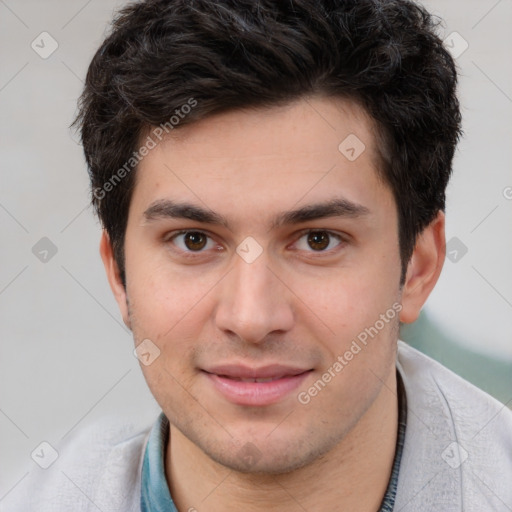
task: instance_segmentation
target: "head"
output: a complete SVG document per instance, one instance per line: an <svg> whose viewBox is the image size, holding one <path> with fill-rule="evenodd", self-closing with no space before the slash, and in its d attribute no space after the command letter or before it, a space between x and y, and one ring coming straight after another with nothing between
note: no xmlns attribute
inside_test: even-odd
<svg viewBox="0 0 512 512"><path fill-rule="evenodd" d="M399 319L413 322L439 276L443 260L445 191L460 130L455 66L436 33L432 17L422 8L406 0L310 1L158 1L131 4L118 14L111 33L95 55L88 71L78 119L92 186L92 200L104 228L101 251L114 294L137 344L149 338L161 355L143 371L151 389L175 428L215 460L242 470L244 463L235 447L251 443L261 449L258 471L285 470L305 464L337 444L374 404L393 368ZM211 382L212 374L227 364L257 367L282 363L302 371L301 389L308 389L330 370L329 385L306 404L290 396L259 407L227 399ZM333 364L350 349L354 357L336 373ZM295 421L275 425L288 413ZM361 332L368 332L362 348Z"/></svg>

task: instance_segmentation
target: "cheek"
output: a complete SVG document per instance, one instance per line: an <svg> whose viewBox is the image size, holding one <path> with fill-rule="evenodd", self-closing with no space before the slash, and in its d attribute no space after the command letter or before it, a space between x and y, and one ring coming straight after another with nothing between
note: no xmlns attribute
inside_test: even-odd
<svg viewBox="0 0 512 512"><path fill-rule="evenodd" d="M191 386L194 373L194 350L208 316L206 309L208 305L206 300L201 300L209 288L204 289L200 280L189 280L180 275L157 271L132 272L128 292L133 335L137 346L144 340L149 340L157 347L158 355L150 365L141 364L141 368L147 383L153 394L162 407L170 408L166 401L171 396L175 397Z"/></svg>
<svg viewBox="0 0 512 512"><path fill-rule="evenodd" d="M213 284L212 277L206 273L200 276L190 267L183 266L179 268L171 264L164 251L156 250L150 247L145 250L141 247L132 247L127 242L126 249L127 291L132 319L142 335L146 337L162 338L173 329L179 327L183 320L193 312L196 313L196 308Z"/></svg>
<svg viewBox="0 0 512 512"><path fill-rule="evenodd" d="M298 297L302 299L304 305L313 321L323 321L334 335L342 335L345 340L347 335L356 335L357 331L371 325L397 301L399 296L399 266L386 264L370 266L369 265L353 266L331 273L327 279L317 276L310 276L306 278L296 275L291 286Z"/></svg>
<svg viewBox="0 0 512 512"><path fill-rule="evenodd" d="M127 267L130 277L127 288L131 323L134 338L137 345L147 338L155 344L160 352L155 362L142 368L149 385L154 391L174 387L173 376L183 386L190 377L190 370L194 365L194 351L198 341L202 338L211 318L211 295L219 278L205 274L199 276L190 269L182 269L178 272L169 265L156 261L152 263L148 258L139 260L132 258Z"/></svg>
<svg viewBox="0 0 512 512"><path fill-rule="evenodd" d="M205 294L204 290L197 286L178 280L168 283L162 280L158 281L149 280L142 283L142 287L132 286L128 289L132 319L132 326L136 340L143 338L150 338L160 345L168 344L169 340L179 339L185 341L184 337L193 337L200 327L201 320L199 316L205 316L201 299Z"/></svg>

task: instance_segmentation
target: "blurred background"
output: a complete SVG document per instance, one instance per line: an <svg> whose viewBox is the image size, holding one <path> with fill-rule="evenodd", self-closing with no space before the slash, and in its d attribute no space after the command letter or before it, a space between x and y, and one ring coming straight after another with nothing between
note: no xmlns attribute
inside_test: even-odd
<svg viewBox="0 0 512 512"><path fill-rule="evenodd" d="M30 455L44 440L55 446L70 433L104 416L115 415L148 425L160 411L147 389L134 354L131 336L123 324L105 277L97 249L101 229L89 206L87 173L78 139L68 128L74 117L87 66L103 38L114 10L126 2L103 0L0 0L0 112L0 227L3 242L0 247L0 457L0 503L31 470ZM454 175L447 194L447 257L443 273L418 322L403 329L401 337L510 406L512 397L512 62L509 51L512 46L512 2L508 0L433 0L422 3L444 20L439 33L458 62L464 133L454 163Z"/></svg>

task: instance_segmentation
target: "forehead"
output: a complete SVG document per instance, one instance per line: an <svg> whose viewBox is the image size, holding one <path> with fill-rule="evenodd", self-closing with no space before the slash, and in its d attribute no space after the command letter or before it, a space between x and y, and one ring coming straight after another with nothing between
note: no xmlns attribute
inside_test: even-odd
<svg viewBox="0 0 512 512"><path fill-rule="evenodd" d="M378 167L379 161L374 124L364 110L355 103L346 100L314 97L297 101L288 105L263 109L238 110L216 115L174 130L153 148L138 166L132 206L139 210L156 200L169 198L187 200L216 211L237 208L239 214L251 211L259 215L260 223L266 212L286 209L299 203L318 202L340 192L353 202L376 202L378 196L389 192L379 178Z"/></svg>
<svg viewBox="0 0 512 512"><path fill-rule="evenodd" d="M264 108L250 108L229 111L225 113L210 116L200 121L180 127L179 123L174 130L166 134L160 146L165 149L169 145L173 145L173 151L181 149L186 150L191 147L199 152L189 157L227 159L234 157L254 159L259 156L277 155L289 149L296 150L287 157L292 159L295 154L313 153L325 151L326 147L337 149L340 143L350 135L356 135L365 146L366 155L378 161L378 150L376 142L377 129L375 122L359 104L352 100L331 97L313 96L303 98L284 105Z"/></svg>

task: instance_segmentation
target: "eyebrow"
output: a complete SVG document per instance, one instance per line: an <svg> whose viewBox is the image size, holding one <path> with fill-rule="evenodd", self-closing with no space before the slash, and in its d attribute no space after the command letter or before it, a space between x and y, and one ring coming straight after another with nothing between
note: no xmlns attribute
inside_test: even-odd
<svg viewBox="0 0 512 512"><path fill-rule="evenodd" d="M311 204L300 208L279 213L274 218L271 224L271 230L283 225L294 224L330 217L356 218L370 214L370 210L366 207L343 198L335 198L324 202ZM225 217L211 210L185 202L177 202L166 199L156 201L147 208L143 215L147 222L168 218L177 219L188 219L203 223L223 226L229 229L229 223Z"/></svg>

